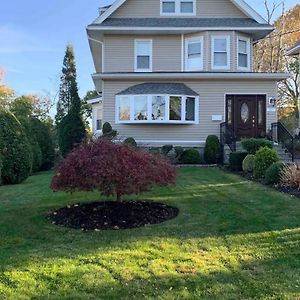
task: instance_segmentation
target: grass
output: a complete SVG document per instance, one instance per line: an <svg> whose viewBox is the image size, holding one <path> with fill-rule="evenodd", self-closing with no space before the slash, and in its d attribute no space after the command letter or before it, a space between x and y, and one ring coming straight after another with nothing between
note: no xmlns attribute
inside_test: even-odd
<svg viewBox="0 0 300 300"><path fill-rule="evenodd" d="M187 168L179 171L178 183L176 187L160 188L137 198L158 201L177 206L180 210L180 215L175 219L162 224L132 230L83 233L50 224L45 217L47 212L74 202L88 202L99 198L96 193L81 193L70 195L62 193L52 193L48 187L52 174L48 172L31 177L22 185L0 187L0 299L264 299L295 299L300 297L300 201L234 175L227 174L218 169L199 169Z"/></svg>

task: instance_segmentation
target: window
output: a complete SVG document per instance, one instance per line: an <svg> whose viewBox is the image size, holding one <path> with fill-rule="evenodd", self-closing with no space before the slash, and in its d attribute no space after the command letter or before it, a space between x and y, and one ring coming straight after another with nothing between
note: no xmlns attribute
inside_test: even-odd
<svg viewBox="0 0 300 300"><path fill-rule="evenodd" d="M175 96L171 96L170 99L169 120L181 120L181 117L182 97Z"/></svg>
<svg viewBox="0 0 300 300"><path fill-rule="evenodd" d="M119 111L119 120L123 121L127 121L130 120L130 98L128 97L122 97L120 98Z"/></svg>
<svg viewBox="0 0 300 300"><path fill-rule="evenodd" d="M161 0L161 15L195 15L196 13L196 0Z"/></svg>
<svg viewBox="0 0 300 300"><path fill-rule="evenodd" d="M97 131L101 131L102 129L102 120L101 119L97 119L96 122L96 129Z"/></svg>
<svg viewBox="0 0 300 300"><path fill-rule="evenodd" d="M195 107L196 109L195 102L195 98L193 97L187 97L186 100L186 107L185 105L186 111L185 120L188 121L195 121Z"/></svg>
<svg viewBox="0 0 300 300"><path fill-rule="evenodd" d="M212 39L212 69L229 69L230 67L230 37L228 36L213 36Z"/></svg>
<svg viewBox="0 0 300 300"><path fill-rule="evenodd" d="M238 50L238 68L240 69L249 70L250 68L250 39L248 38L238 37L238 42L237 40L238 46L237 44Z"/></svg>
<svg viewBox="0 0 300 300"><path fill-rule="evenodd" d="M152 99L152 120L160 121L165 120L166 103L165 96L153 96Z"/></svg>
<svg viewBox="0 0 300 300"><path fill-rule="evenodd" d="M175 13L175 1L162 1L162 12L167 14L169 13L173 14L171 13Z"/></svg>
<svg viewBox="0 0 300 300"><path fill-rule="evenodd" d="M152 70L152 40L136 40L135 43L135 71L142 72L148 72Z"/></svg>
<svg viewBox="0 0 300 300"><path fill-rule="evenodd" d="M199 71L203 69L203 37L198 37L200 38L195 38L186 40L186 70L189 71Z"/></svg>
<svg viewBox="0 0 300 300"><path fill-rule="evenodd" d="M148 104L147 96L135 96L134 99L134 120L147 120L148 118L148 111L147 102Z"/></svg>
<svg viewBox="0 0 300 300"><path fill-rule="evenodd" d="M127 96L116 96L116 123L164 123L193 124L198 122L198 115L199 113L197 108L199 104L199 97L197 96L160 95L129 95Z"/></svg>

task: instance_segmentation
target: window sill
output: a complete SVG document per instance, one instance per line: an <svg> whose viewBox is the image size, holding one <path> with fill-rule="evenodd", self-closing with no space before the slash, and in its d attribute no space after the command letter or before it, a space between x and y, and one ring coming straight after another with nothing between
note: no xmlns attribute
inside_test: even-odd
<svg viewBox="0 0 300 300"><path fill-rule="evenodd" d="M195 121L119 121L115 123L118 124L136 125L142 124L153 125L192 125L199 124Z"/></svg>

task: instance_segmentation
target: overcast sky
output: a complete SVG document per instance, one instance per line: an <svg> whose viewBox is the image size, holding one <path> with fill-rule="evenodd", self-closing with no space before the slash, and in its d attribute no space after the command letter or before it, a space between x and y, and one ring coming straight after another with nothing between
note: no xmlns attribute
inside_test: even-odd
<svg viewBox="0 0 300 300"><path fill-rule="evenodd" d="M111 3L111 0L56 0L46 1L28 0L24 1L16 0L9 0L1 2L0 31L0 66L6 70L6 81L18 94L39 93L48 92L55 96L59 86L59 77L66 44L69 42L74 45L78 71L78 82L81 96L85 94L87 90L94 89L90 74L94 72L92 60L88 45L85 28L90 23L97 17L99 6L103 6ZM247 2L265 16L265 11L263 5L264 0L248 0ZM300 2L295 0L286 0L286 9Z"/></svg>

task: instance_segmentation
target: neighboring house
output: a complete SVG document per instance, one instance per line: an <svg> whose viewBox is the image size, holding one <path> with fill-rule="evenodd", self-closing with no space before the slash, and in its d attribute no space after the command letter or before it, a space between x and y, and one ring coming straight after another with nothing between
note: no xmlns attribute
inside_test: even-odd
<svg viewBox="0 0 300 300"><path fill-rule="evenodd" d="M233 131L238 138L265 136L272 123L277 121L276 103L277 89L277 82L289 76L281 73L257 73L252 70L253 44L273 31L273 27L245 2L241 0L117 0L110 6L100 9L100 15L87 29L88 37L96 71L92 76L98 92L102 92L103 100L103 122L108 122L118 131L121 136L132 137L141 145L158 146L169 144L191 147L199 147L203 146L207 136L211 134L220 135L220 123Z"/></svg>
<svg viewBox="0 0 300 300"><path fill-rule="evenodd" d="M101 94L97 97L92 98L88 100L87 99L87 103L92 106L92 127L93 133L97 135L102 134L102 129L103 121L102 123L103 117L103 105L102 96Z"/></svg>

